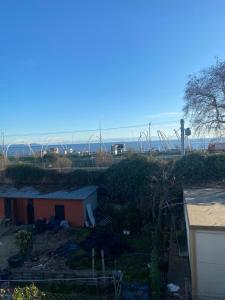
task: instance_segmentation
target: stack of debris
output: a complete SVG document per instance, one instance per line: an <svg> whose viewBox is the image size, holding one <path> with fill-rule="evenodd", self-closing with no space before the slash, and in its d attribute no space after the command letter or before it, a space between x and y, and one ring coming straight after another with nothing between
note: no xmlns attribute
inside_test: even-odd
<svg viewBox="0 0 225 300"><path fill-rule="evenodd" d="M56 219L53 215L53 218L52 216L48 222L47 223L46 218L40 219L35 222L35 229L36 233L42 233L48 230L69 229L67 228L70 228L69 222L66 220L62 220Z"/></svg>
<svg viewBox="0 0 225 300"><path fill-rule="evenodd" d="M77 245L75 241L71 240L68 240L67 242L55 250L55 254L57 254L59 256L64 257L68 257L76 251L79 250L79 246Z"/></svg>

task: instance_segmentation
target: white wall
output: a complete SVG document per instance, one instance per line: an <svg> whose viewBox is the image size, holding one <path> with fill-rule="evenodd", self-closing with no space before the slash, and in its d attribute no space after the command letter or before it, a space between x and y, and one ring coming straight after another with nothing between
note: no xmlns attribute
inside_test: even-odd
<svg viewBox="0 0 225 300"><path fill-rule="evenodd" d="M214 296L212 297L221 296L225 296L225 232L219 231L196 230L196 267L197 289L197 293L200 297L197 299L207 299L203 296Z"/></svg>

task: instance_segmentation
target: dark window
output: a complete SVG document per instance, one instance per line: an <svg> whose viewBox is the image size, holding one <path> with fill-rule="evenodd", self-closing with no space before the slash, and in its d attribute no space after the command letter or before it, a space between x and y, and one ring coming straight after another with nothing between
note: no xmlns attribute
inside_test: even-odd
<svg viewBox="0 0 225 300"><path fill-rule="evenodd" d="M12 199L5 198L4 200L5 216L6 218L10 218L11 220L12 216Z"/></svg>
<svg viewBox="0 0 225 300"><path fill-rule="evenodd" d="M58 220L64 220L65 218L65 214L64 205L55 205L55 218Z"/></svg>

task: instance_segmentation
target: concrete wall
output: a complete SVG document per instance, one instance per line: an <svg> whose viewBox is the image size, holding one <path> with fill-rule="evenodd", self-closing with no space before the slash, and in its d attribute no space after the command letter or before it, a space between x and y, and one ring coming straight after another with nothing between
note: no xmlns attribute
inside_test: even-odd
<svg viewBox="0 0 225 300"><path fill-rule="evenodd" d="M199 299L203 298L203 295L217 297L225 295L225 232L219 231L197 230L195 232L196 262L196 291L199 296Z"/></svg>

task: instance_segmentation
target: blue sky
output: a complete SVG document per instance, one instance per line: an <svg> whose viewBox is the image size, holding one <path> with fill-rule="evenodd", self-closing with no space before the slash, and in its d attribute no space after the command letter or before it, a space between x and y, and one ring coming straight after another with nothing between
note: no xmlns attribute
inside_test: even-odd
<svg viewBox="0 0 225 300"><path fill-rule="evenodd" d="M111 127L151 122L156 123L179 120L183 102L182 98L188 75L194 73L214 63L216 57L225 59L225 0L191 0L187 1L177 0L134 0L40 0L36 1L24 0L10 0L0 2L0 127L6 134L34 132L57 131L96 128L100 119L103 127ZM161 128L169 128L163 124Z"/></svg>

